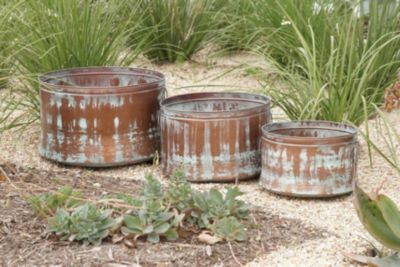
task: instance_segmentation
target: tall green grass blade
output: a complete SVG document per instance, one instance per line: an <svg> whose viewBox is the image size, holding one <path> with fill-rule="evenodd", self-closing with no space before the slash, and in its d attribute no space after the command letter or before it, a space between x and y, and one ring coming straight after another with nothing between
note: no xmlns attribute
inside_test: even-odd
<svg viewBox="0 0 400 267"><path fill-rule="evenodd" d="M379 140L383 141L384 147L380 144L373 140L370 135L370 125L366 124L364 131L359 131L366 141L369 147L373 149L386 161L397 171L398 175L400 175L400 167L399 162L398 147L400 144L400 134L387 117L387 115L383 112L374 104L374 109L378 116L377 129ZM370 160L372 160L372 156L370 156Z"/></svg>
<svg viewBox="0 0 400 267"><path fill-rule="evenodd" d="M14 26L13 33L14 37L13 58L17 63L16 69L19 79L19 90L14 90L19 108L24 112L32 114L28 122L35 121L39 116L40 104L39 100L37 76L50 71L73 67L129 65L140 52L140 47L127 47L127 39L137 28L127 26L131 23L128 16L122 21L120 14L125 7L127 0L113 1L66 0L25 0L18 7L11 15L11 20Z"/></svg>
<svg viewBox="0 0 400 267"><path fill-rule="evenodd" d="M384 2L378 5L371 3L369 16L357 15L357 5L352 5L343 1L271 1L273 12L282 22L280 26L272 31L274 25L270 24L265 33L265 46L259 52L265 55L275 69L282 81L279 86L272 86L268 83L268 91L276 105L282 108L290 119L313 119L337 121L349 121L357 125L361 124L365 117L365 109L369 115L374 111L373 105L382 103L385 89L395 81L397 72L400 66L400 37L398 33L400 29L400 3L393 1Z"/></svg>
<svg viewBox="0 0 400 267"><path fill-rule="evenodd" d="M216 9L217 0L199 0L195 1L189 0L140 0L137 14L142 14L142 19L131 22L135 24L139 23L142 28L149 29L150 35L146 32L131 35L131 45L137 45L143 39L147 40L143 47L145 55L150 59L162 62L171 62L182 61L190 59L194 53L204 47L204 42L216 28L216 23L215 19L218 13Z"/></svg>

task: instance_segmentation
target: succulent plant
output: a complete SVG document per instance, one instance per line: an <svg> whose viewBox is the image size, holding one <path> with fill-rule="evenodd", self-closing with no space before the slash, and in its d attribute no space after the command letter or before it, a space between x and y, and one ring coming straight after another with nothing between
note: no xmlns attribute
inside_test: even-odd
<svg viewBox="0 0 400 267"><path fill-rule="evenodd" d="M368 232L378 241L386 247L399 252L400 250L400 211L394 202L387 196L383 194L379 194L379 189L372 194L368 195L354 182L353 188L354 194L354 202L357 212L359 218ZM400 266L400 257L398 253L384 257L369 257L345 253L346 256L356 261L373 266L383 267Z"/></svg>
<svg viewBox="0 0 400 267"><path fill-rule="evenodd" d="M228 217L225 217L220 220L216 221L210 228L212 229L213 233L219 237L228 241L243 241L247 239L247 237L245 229L243 224L239 222L237 218L232 216Z"/></svg>
<svg viewBox="0 0 400 267"><path fill-rule="evenodd" d="M189 210L193 207L192 190L191 186L187 181L184 172L180 170L174 172L170 179L171 181L170 185L166 193L164 201L169 205L174 207L181 212L185 212Z"/></svg>
<svg viewBox="0 0 400 267"><path fill-rule="evenodd" d="M89 244L99 245L104 238L108 236L114 225L116 225L118 221L111 217L112 211L110 210L102 210L93 204L87 203L77 207L72 213L63 208L58 209L54 217L48 217L49 230L59 236L64 240L75 241L73 240L83 241L84 244Z"/></svg>
<svg viewBox="0 0 400 267"><path fill-rule="evenodd" d="M207 192L200 192L194 191L192 194L194 205L194 211L191 212L192 217L196 219L199 227L203 227L208 228L213 222L221 219L226 217L233 216L242 219L246 218L248 214L248 206L242 201L235 198L243 194L237 187L234 188L229 188L225 196L219 191L215 189L212 189Z"/></svg>
<svg viewBox="0 0 400 267"><path fill-rule="evenodd" d="M125 235L134 234L135 239L141 236L147 236L147 241L154 243L158 243L160 240L160 236L164 236L169 241L173 241L178 238L178 234L177 229L184 216L183 214L176 214L169 212L162 211L157 214L152 216L145 211L141 211L136 215L125 215L124 220L125 227L122 227L121 230Z"/></svg>
<svg viewBox="0 0 400 267"><path fill-rule="evenodd" d="M242 219L246 219L249 211L247 205L236 197L243 194L237 187L228 189L225 195L215 189L204 192L193 190L186 180L183 172L177 170L171 179L171 184L168 189L163 188L159 180L151 175L146 175L146 180L139 195L131 195L122 193L109 195L94 204L91 200L84 201L81 193L69 187L65 187L54 193L47 193L32 197L30 201L33 208L38 214L48 219L49 229L62 239L72 241L77 240L87 244L100 244L103 239L109 236L120 236L117 231L128 237L132 236L136 239L140 237L146 237L148 242L159 243L161 236L172 242L178 238L178 229L188 224L201 230L205 229L220 241L224 240L231 241L242 241L246 239L246 234ZM113 205L113 202L122 202L128 205ZM126 214L119 216L114 216L117 214Z"/></svg>
<svg viewBox="0 0 400 267"><path fill-rule="evenodd" d="M356 210L361 221L367 230L374 238L385 246L394 250L400 251L400 213L395 203L388 197L382 194L375 194L372 196L367 195L356 183L354 189L354 199Z"/></svg>
<svg viewBox="0 0 400 267"><path fill-rule="evenodd" d="M180 214L172 209L178 203L173 203L174 205L164 203L166 199L166 194L162 187L161 183L151 175L148 175L140 197L139 196L140 201L136 201L136 204L140 204L140 209L132 211L131 214L126 215L123 222L125 226L120 229L126 235L134 235L135 239L145 235L148 242L157 243L160 241L160 236L164 236L169 241L177 240L178 236L177 229L184 217L184 214Z"/></svg>
<svg viewBox="0 0 400 267"><path fill-rule="evenodd" d="M30 204L35 213L44 218L48 216L54 215L58 208L72 208L78 206L83 202L78 199L82 197L82 193L80 191L74 190L70 186L66 186L61 188L55 193L46 193L39 195L34 196L29 199Z"/></svg>

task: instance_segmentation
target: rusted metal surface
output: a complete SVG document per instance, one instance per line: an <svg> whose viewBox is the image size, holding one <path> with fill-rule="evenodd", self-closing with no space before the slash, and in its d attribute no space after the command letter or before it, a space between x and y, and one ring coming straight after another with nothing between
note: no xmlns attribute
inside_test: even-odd
<svg viewBox="0 0 400 267"><path fill-rule="evenodd" d="M262 157L262 170L260 182L265 188L276 193L304 197L327 197L349 193L352 189L351 185L352 179L356 177L357 153L358 148L357 135L357 129L348 125L322 121L299 121L295 122L272 123L262 127L262 139L261 143Z"/></svg>
<svg viewBox="0 0 400 267"><path fill-rule="evenodd" d="M259 176L261 169L261 159L259 145L261 133L260 126L271 121L270 102L267 97L258 95L239 93L194 93L167 98L162 103L160 117L161 141L162 146L161 150L163 173L169 175L178 168L183 168L186 172L188 180L196 182L221 181L231 181L248 179Z"/></svg>
<svg viewBox="0 0 400 267"><path fill-rule="evenodd" d="M162 74L152 71L140 69L111 67L95 67L91 68L78 68L49 73L39 78L40 84L41 110L41 125L42 131L40 140L39 151L43 157L66 164L95 167L102 167L122 165L144 161L151 159L160 146L158 124L159 102L163 96L165 80Z"/></svg>

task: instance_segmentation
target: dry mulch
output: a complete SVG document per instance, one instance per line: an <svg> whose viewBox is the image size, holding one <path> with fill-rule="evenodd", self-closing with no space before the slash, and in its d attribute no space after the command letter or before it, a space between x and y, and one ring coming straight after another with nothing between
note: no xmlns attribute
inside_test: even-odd
<svg viewBox="0 0 400 267"><path fill-rule="evenodd" d="M50 265L61 266L148 266L237 266L237 261L243 264L250 262L258 256L267 254L280 248L294 246L309 240L315 240L323 237L327 230L308 225L298 220L286 218L277 215L264 212L255 206L251 208L251 218L246 224L248 231L249 241L238 243L232 243L232 250L238 261L234 259L228 244L224 243L208 246L199 242L195 234L188 235L175 242L162 242L158 244L150 244L140 240L134 248L121 244L114 244L109 240L105 240L101 246L84 246L77 242L70 243L58 240L55 236L46 230L46 222L36 217L22 196L36 188L38 194L43 189L55 190L64 185L70 185L84 192L86 197L97 197L102 194L121 192L134 194L139 190L141 182L113 177L90 175L83 177L80 172L67 169L54 172L44 171L33 168L26 168L16 167L12 164L2 164L0 167L5 171L6 175L0 174L0 250L2 255L0 261L0 266L46 266Z"/></svg>

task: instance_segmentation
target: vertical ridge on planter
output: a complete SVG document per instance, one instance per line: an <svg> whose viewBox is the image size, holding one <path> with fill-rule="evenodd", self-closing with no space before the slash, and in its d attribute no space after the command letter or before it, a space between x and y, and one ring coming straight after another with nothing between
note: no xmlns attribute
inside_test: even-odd
<svg viewBox="0 0 400 267"><path fill-rule="evenodd" d="M93 167L100 167L115 166L150 160L159 148L159 135L157 117L159 110L159 100L163 97L164 85L164 76L160 73L142 69L111 67L92 67L67 69L46 74L40 77L41 119L42 130L39 148L39 152L43 157L66 164Z"/></svg>
<svg viewBox="0 0 400 267"><path fill-rule="evenodd" d="M196 182L219 181L231 181L247 179L259 176L261 168L259 145L261 132L260 127L271 120L270 105L269 99L265 96L242 93L196 93L175 96L165 99L162 103L160 117L162 166L164 174L171 175L174 169L185 168L188 180Z"/></svg>

